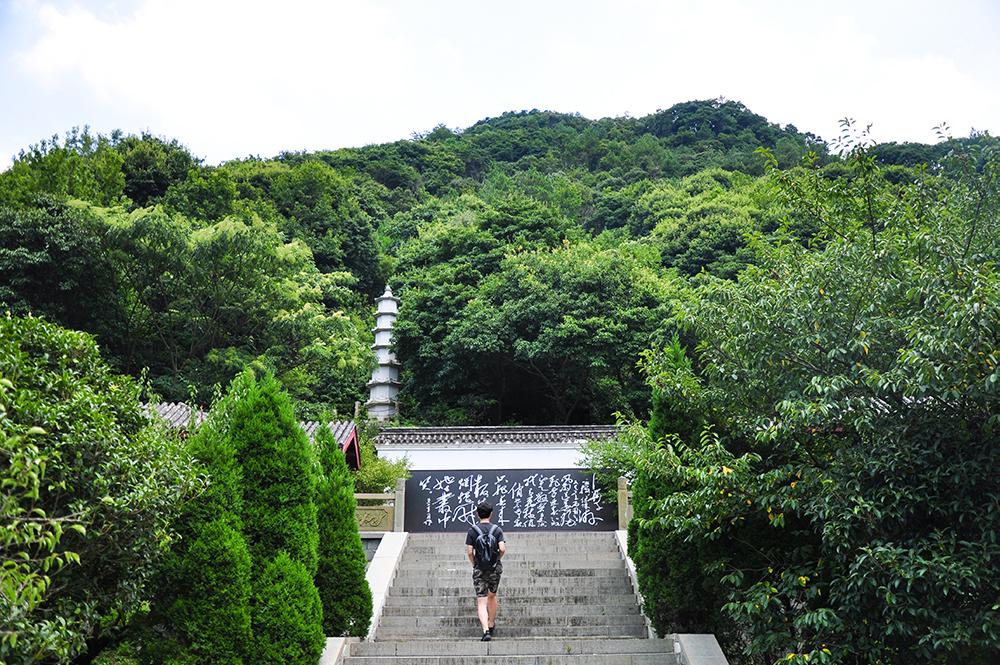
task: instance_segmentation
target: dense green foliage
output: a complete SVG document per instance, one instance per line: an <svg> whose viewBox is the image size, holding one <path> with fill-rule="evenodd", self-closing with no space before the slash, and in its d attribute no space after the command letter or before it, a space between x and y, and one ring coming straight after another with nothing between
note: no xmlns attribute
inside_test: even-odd
<svg viewBox="0 0 1000 665"><path fill-rule="evenodd" d="M358 440L360 456L359 469L350 471L353 481L354 491L358 493L382 493L395 492L396 479L409 477L409 459L405 455L402 459L392 460L378 457L373 438L378 434L380 427L376 422L358 422Z"/></svg>
<svg viewBox="0 0 1000 665"><path fill-rule="evenodd" d="M0 318L0 392L3 410L0 425L4 443L0 465L3 487L0 502L3 517L0 580L0 613L4 618L0 641L0 660L9 663L86 661L99 651L147 596L144 583L175 536L171 522L186 498L202 486L180 445L151 421L139 402L142 387L130 378L113 373L100 356L92 338L83 333L64 330L41 319L9 317Z"/></svg>
<svg viewBox="0 0 1000 665"><path fill-rule="evenodd" d="M0 298L7 310L15 314L40 316L71 329L90 331L99 339L107 336L120 318L118 301L115 295L115 274L103 258L100 237L101 221L83 210L71 207L47 195L36 199L36 206L26 208L0 207Z"/></svg>
<svg viewBox="0 0 1000 665"><path fill-rule="evenodd" d="M634 498L634 517L628 528L628 551L636 564L639 589L643 597L644 610L659 635L678 633L714 633L726 651L733 652L739 643L739 629L718 611L726 598L722 585L703 568L703 562L733 552L733 548L708 541L687 542L683 534L658 525L640 530L639 525L655 516L658 504L672 494L682 489L681 485L640 464L635 467ZM672 442L684 442L693 447L699 447L699 437L707 417L694 408L685 394L691 387L682 385L680 392L672 381L654 390L654 402L647 431L632 429L627 435L648 438L644 445L634 446L641 451L655 451ZM691 374L692 365L676 335L671 343L663 347L655 356L661 373L676 377Z"/></svg>
<svg viewBox="0 0 1000 665"><path fill-rule="evenodd" d="M269 375L253 386L234 406L230 428L237 463L240 467L243 500L239 515L251 555L256 562L273 559L279 551L285 551L312 575L316 572L318 543L315 496L316 474L311 447L307 438L295 419L287 395L283 394L276 380Z"/></svg>
<svg viewBox="0 0 1000 665"><path fill-rule="evenodd" d="M126 371L145 365L157 376L153 383L163 394L178 397L191 385L202 386L199 397L206 399L213 384L250 365L271 370L305 397L331 364L364 364L357 326L350 318L328 310L323 303L350 300L336 275L322 275L313 266L308 248L299 242L284 243L279 233L254 215L232 216L210 225L198 225L155 211L142 210L110 220L103 239L109 262L117 275L126 317L118 331L123 347L119 350Z"/></svg>
<svg viewBox="0 0 1000 665"><path fill-rule="evenodd" d="M395 335L397 353L404 358L405 397L411 407L432 421L569 423L606 421L614 411L643 412L648 408L648 392L642 388L635 367L640 351L649 344L664 317L672 285L660 276L656 251L637 243L621 243L611 236L573 242L566 237L561 220L538 205L505 199L499 208L468 209L453 222L441 222L400 249L404 299ZM512 207L517 207L517 217L507 217Z"/></svg>
<svg viewBox="0 0 1000 665"><path fill-rule="evenodd" d="M242 472L243 500L241 515L244 533L257 570L252 581L251 619L253 634L249 661L309 665L317 661L324 647L322 603L313 579L318 563L318 531L316 502L316 464L307 437L295 421L290 402L274 378L269 376L249 390L234 406L230 432Z"/></svg>
<svg viewBox="0 0 1000 665"><path fill-rule="evenodd" d="M238 461L232 435L232 414L238 403L255 385L253 378L245 372L232 383L226 395L213 406L210 417L187 442L188 451L208 476L210 483L204 492L186 505L176 524L181 538L163 559L151 584L154 598L148 615L138 615L134 625L141 662L148 664L202 662L210 656L224 662L241 663L248 654L250 637L252 562L240 520L243 504L243 473ZM231 588L207 594L214 602L205 604L206 583L213 581L227 581ZM234 642L227 634L237 635L243 638ZM210 554L212 561L204 560Z"/></svg>
<svg viewBox="0 0 1000 665"><path fill-rule="evenodd" d="M136 632L145 663L229 662L234 663L266 662L285 663L316 661L324 645L322 605L316 583L324 584L332 575L320 565L329 560L328 543L319 551L318 507L325 527L345 515L329 515L331 488L326 475L316 478L321 459L293 417L290 400L271 375L259 380L246 371L232 383L226 395L215 403L209 418L190 439L189 450L212 478L208 490L187 506L177 525L184 538L160 566L155 583L156 595L149 614L138 618ZM338 527L351 526L361 560L361 577L346 580L338 587L343 597L368 591L364 576L364 558L352 511ZM352 492L344 460L340 491ZM370 594L365 629L371 614ZM325 577L312 579L318 568ZM336 543L350 542L345 534Z"/></svg>
<svg viewBox="0 0 1000 665"><path fill-rule="evenodd" d="M370 300L390 280L407 305L400 321L423 334L429 317L442 321L466 316L457 306L462 296L498 298L520 278L503 274L533 261L532 252L577 244L610 229L595 251L606 253L634 241L625 252L665 278L662 268L676 267L681 275L707 271L730 278L753 257L745 247L745 233L775 228L779 214L765 201L754 175L763 171L754 149L768 146L789 166L810 149L825 157L825 145L815 137L769 123L736 102L721 99L680 104L644 118L589 119L555 112L524 111L487 119L459 132L440 127L409 141L316 153L285 153L274 159L249 158L208 167L177 141L148 135L93 136L86 128L31 146L0 179L0 304L16 314L43 313L62 324L92 333L118 371L136 375L144 369L163 398L179 402L194 388L200 403L247 366L274 373L293 397L300 416L316 417L323 409L351 412L355 401L365 402L365 382L370 369ZM493 353L488 365L510 374L500 383L477 376L445 378L450 368L468 361L436 331L397 353L417 384L432 384L432 393L412 391L407 418L415 422L607 422L615 408L638 413L649 405L640 379L618 359L596 358L596 367L558 369L565 350L578 357L590 352L564 337L558 352L537 339L524 340L534 351ZM521 342L517 325L491 331L510 350ZM631 354L647 345L648 329L642 323L623 347ZM456 395L453 386L478 383L470 396ZM513 384L525 384L523 395L507 394ZM546 354L544 368L524 370ZM545 311L562 305L552 300L536 307ZM540 408L524 408L535 398L545 402ZM585 385L565 390L583 374Z"/></svg>
<svg viewBox="0 0 1000 665"><path fill-rule="evenodd" d="M717 558L719 579L732 586L732 598L724 610L747 627L750 654L800 662L891 663L926 662L955 663L990 662L1000 647L998 513L998 361L996 341L1000 336L1000 280L995 273L1000 197L1000 158L996 142L988 138L969 149L956 144L945 175L929 173L903 190L886 180L868 147L856 143L846 157L851 178L830 183L815 169L798 176L774 172L788 201L813 215L822 230L808 247L785 234L755 242L757 261L735 283L704 276L700 281L700 298L684 303L680 317L699 335L704 372L696 402L724 411L728 428L699 448L680 443L644 456L645 467L683 488L660 502L646 528L666 527L685 534L691 541L746 542L747 524L771 524L770 534L755 548ZM756 441L748 452L739 448L741 436Z"/></svg>
<svg viewBox="0 0 1000 665"><path fill-rule="evenodd" d="M727 654L739 653L743 636L739 624L719 611L729 595L717 576L704 569L704 563L726 554L736 556L741 549L739 542L688 541L683 534L653 522L640 529L640 524L657 516L658 504L683 486L640 461L662 448L682 441L695 448L699 447L702 428L712 420L689 395L699 388L692 378L692 364L676 334L669 344L644 354L644 361L656 360L659 381L654 382L653 404L648 425L620 417L618 445L594 442L583 445L585 464L591 468L609 470L600 473L609 487L616 476L626 478L633 493L633 517L628 526L628 552L635 564L644 613L650 620L655 631L662 636L672 633L714 633Z"/></svg>
<svg viewBox="0 0 1000 665"><path fill-rule="evenodd" d="M145 368L156 390L168 400L183 400L193 384L201 401L208 402L213 384L225 385L245 366L274 372L301 403L352 410L371 365L365 321L369 316L358 292L359 279L348 272L353 265L371 266L357 272L371 285L378 261L369 223L366 246L356 227L338 232L352 248L318 267L312 249L287 228L296 221L275 212L275 203L256 196L249 169L203 168L179 144L150 137L91 137L87 132L69 134L64 144L44 142L23 155L0 178L0 303L15 314L41 313L63 324L93 333L116 369L136 376ZM116 154L119 184L113 193L96 190L85 177L104 153ZM286 179L305 169L280 168ZM340 181L326 183L342 196Z"/></svg>
<svg viewBox="0 0 1000 665"><path fill-rule="evenodd" d="M151 660L158 662L207 662L237 665L244 662L251 637L250 624L251 560L244 537L232 527L225 517L204 526L187 551L177 583L181 584L176 603L170 608L171 618L183 631L189 648L186 653L175 643L149 640L146 644Z"/></svg>
<svg viewBox="0 0 1000 665"><path fill-rule="evenodd" d="M262 570L255 580L252 627L253 635L250 662L283 665L316 665L326 643L323 631L322 603L312 577L304 564L291 558L283 549L273 558L261 562Z"/></svg>
<svg viewBox="0 0 1000 665"><path fill-rule="evenodd" d="M316 493L319 541L316 583L322 601L324 633L328 636L354 636L363 637L367 635L373 612L373 600L365 575L367 562L361 541L355 514L356 508L354 484L348 470L345 458L328 428L322 426L314 436L322 471Z"/></svg>

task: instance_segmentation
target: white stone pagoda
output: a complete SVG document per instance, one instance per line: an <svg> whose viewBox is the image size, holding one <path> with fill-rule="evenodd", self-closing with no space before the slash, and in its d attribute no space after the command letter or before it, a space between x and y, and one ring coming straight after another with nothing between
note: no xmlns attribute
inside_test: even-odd
<svg viewBox="0 0 1000 665"><path fill-rule="evenodd" d="M396 360L391 350L392 340L391 332L398 314L399 299L393 296L388 284L384 294L376 300L376 324L373 330L375 338L372 348L376 353L378 365L373 371L371 380L366 384L370 391L370 398L365 405L370 419L380 421L397 415L397 395L400 387L399 372L400 365Z"/></svg>

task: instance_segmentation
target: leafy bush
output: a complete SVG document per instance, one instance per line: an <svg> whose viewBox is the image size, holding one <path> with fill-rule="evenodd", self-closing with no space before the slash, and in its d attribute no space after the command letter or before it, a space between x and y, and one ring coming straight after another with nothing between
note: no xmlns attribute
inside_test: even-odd
<svg viewBox="0 0 1000 665"><path fill-rule="evenodd" d="M393 461L378 456L373 440L378 432L377 425L367 422L357 422L360 457L359 469L351 471L353 482L354 491L358 493L383 493L395 491L396 478L409 478L409 461L408 457Z"/></svg>
<svg viewBox="0 0 1000 665"><path fill-rule="evenodd" d="M5 443L0 470L5 488L2 497L3 520L2 577L4 592L0 594L3 623L0 658L8 662L30 663L53 659L65 661L84 653L95 656L146 597L144 583L176 537L170 524L185 501L201 484L180 443L151 422L140 403L141 386L132 379L111 373L90 336L60 328L38 318L0 317L0 377L6 380L2 394L4 414L0 421Z"/></svg>
<svg viewBox="0 0 1000 665"><path fill-rule="evenodd" d="M978 147L957 150L943 170L905 188L887 185L873 156L862 142L845 154L852 177L830 183L815 169L798 175L771 171L788 202L813 216L822 230L808 247L782 229L774 239L754 241L758 261L735 283L704 276L699 297L683 304L680 318L700 335L706 400L725 412L730 432L754 442L748 451L733 447L732 438L710 439L697 448L682 444L646 455L647 469L685 487L659 503L647 526L671 529L690 539L734 542L750 524L771 524L755 547L714 559L721 579L731 586L732 598L725 611L748 628L748 654L794 663L993 663L1000 648L1000 549L995 536L1000 527L1000 457L997 424L1000 419L1000 278L996 273L1000 202L1000 149L986 136Z"/></svg>

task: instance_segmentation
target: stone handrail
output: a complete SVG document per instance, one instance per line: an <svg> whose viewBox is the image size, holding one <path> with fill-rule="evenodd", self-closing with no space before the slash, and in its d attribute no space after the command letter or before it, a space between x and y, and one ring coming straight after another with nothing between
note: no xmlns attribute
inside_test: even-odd
<svg viewBox="0 0 1000 665"><path fill-rule="evenodd" d="M632 492L628 490L626 477L619 477L618 482L618 508L619 530L627 530L627 526L633 515L632 506Z"/></svg>
<svg viewBox="0 0 1000 665"><path fill-rule="evenodd" d="M360 532L388 532L393 531L400 532L404 531L405 485L405 479L397 479L395 493L354 493L355 500L375 500L382 501L382 505L356 507L356 518Z"/></svg>

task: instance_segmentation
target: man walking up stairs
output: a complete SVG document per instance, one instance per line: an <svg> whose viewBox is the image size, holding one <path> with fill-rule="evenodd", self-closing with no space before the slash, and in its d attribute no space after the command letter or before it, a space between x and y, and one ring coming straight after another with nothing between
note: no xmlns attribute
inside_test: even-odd
<svg viewBox="0 0 1000 665"><path fill-rule="evenodd" d="M422 665L630 665L677 664L673 640L648 639L648 630L612 532L507 532L501 603L493 641L483 642L475 595L471 591L469 563L462 533L410 534L373 643L353 643L343 665L417 664Z"/></svg>

